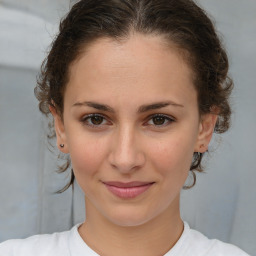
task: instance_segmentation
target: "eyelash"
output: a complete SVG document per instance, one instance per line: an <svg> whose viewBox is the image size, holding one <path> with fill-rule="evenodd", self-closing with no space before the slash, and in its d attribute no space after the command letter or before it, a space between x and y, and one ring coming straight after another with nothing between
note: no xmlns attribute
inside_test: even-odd
<svg viewBox="0 0 256 256"><path fill-rule="evenodd" d="M96 128L96 129L101 127L102 125L103 124L96 125L91 122L92 118L96 117L100 117L101 118L105 121L107 121L107 119L104 115L98 114L91 114L84 116L81 120L82 123L87 126L94 128Z"/></svg>
<svg viewBox="0 0 256 256"><path fill-rule="evenodd" d="M165 119L164 124L157 125L155 124L148 124L158 128L166 127L167 126L176 121L175 120L175 119L169 116L162 114L154 114L150 116L147 122L148 123L151 119L153 122L153 118L163 118Z"/></svg>
<svg viewBox="0 0 256 256"><path fill-rule="evenodd" d="M143 125L148 126L153 126L159 128L165 127L176 121L175 119L169 116L162 114L152 114L148 119ZM91 122L93 117L100 118L98 117L102 118L103 122L108 122L107 118L104 115L100 114L91 114L84 116L81 120L82 124L83 124L90 127L98 129L102 128L105 124L100 123L99 125L95 124L94 124ZM152 120L153 122L153 118L159 118L159 117L165 119L163 124L158 125L154 124L149 124L149 121ZM110 121L109 123L111 124Z"/></svg>

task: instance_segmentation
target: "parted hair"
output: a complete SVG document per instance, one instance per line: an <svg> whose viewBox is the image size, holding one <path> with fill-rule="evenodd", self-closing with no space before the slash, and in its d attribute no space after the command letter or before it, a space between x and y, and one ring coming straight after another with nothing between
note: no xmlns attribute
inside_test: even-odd
<svg viewBox="0 0 256 256"><path fill-rule="evenodd" d="M217 111L218 117L214 132L222 133L229 129L231 110L228 100L233 86L233 82L228 75L229 64L226 52L216 31L213 23L204 10L191 0L81 0L75 4L60 23L58 33L53 41L47 56L42 64L35 89L35 94L39 102L39 110L48 117L49 112L49 106L53 106L61 117L63 113L63 98L69 78L69 67L85 50L88 45L101 38L111 38L115 40L125 40L133 33L139 33L145 35L161 35L164 40L177 47L193 71L194 83L198 98L198 107L200 115ZM192 187L196 181L195 171L203 172L201 163L203 154L195 151L190 170L193 177ZM74 178L73 171L71 167L71 178L68 184L64 187L63 191L73 184ZM70 165L70 161L67 157L65 164L59 170L64 172Z"/></svg>

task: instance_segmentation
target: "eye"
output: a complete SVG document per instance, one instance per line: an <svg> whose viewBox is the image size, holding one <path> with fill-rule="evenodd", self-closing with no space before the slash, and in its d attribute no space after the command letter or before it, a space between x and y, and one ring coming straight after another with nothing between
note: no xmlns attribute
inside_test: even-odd
<svg viewBox="0 0 256 256"><path fill-rule="evenodd" d="M102 124L102 123L104 120L105 119L101 116L95 116L97 115L93 116L89 118L92 124L94 125L98 125Z"/></svg>
<svg viewBox="0 0 256 256"><path fill-rule="evenodd" d="M82 118L81 122L86 125L89 126L94 127L98 127L108 124L108 122L105 117L99 114L89 114L91 115L87 115Z"/></svg>
<svg viewBox="0 0 256 256"><path fill-rule="evenodd" d="M156 126L158 127L165 126L175 121L174 119L168 116L161 114L157 114L152 116L151 117L147 123L149 125Z"/></svg>

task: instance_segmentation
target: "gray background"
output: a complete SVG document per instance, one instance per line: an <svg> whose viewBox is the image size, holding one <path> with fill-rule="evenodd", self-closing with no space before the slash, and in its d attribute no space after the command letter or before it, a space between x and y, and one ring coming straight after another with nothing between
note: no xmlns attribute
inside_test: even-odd
<svg viewBox="0 0 256 256"><path fill-rule="evenodd" d="M0 1L0 241L12 238L21 238L40 233L50 233L69 229L73 225L83 220L84 205L81 190L76 186L60 195L54 193L66 183L67 174L60 175L55 173L57 152L49 152L46 138L47 124L37 109L37 102L33 94L37 74L40 64L57 29L59 19L69 8L70 4L68 0L4 0ZM211 238L217 238L237 245L252 255L256 256L256 169L255 165L256 123L256 0L200 0L199 2L215 19L217 28L222 35L230 57L231 67L230 72L235 82L235 89L231 99L234 112L232 120L232 127L229 132L222 136L215 136L210 148L211 152L205 163L207 173L198 175L197 185L191 190L182 192L182 200L181 205L183 218L189 222L190 226L199 230Z"/></svg>

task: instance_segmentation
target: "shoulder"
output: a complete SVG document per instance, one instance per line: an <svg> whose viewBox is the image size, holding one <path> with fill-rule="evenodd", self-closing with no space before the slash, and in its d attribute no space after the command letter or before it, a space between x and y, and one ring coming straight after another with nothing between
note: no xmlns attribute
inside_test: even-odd
<svg viewBox="0 0 256 256"><path fill-rule="evenodd" d="M56 256L60 255L62 256L69 255L68 248L68 242L71 231L66 231L64 232L56 233L48 235L49 234L41 235L37 235L24 239L18 239L8 240L0 244L0 256L4 255L5 256L36 256L34 255L41 256L45 255L50 256Z"/></svg>
<svg viewBox="0 0 256 256"><path fill-rule="evenodd" d="M216 256L247 256L249 255L234 245L222 242L216 239L209 239L201 233L188 227L187 228L187 241L188 245L187 250L190 251L188 255L194 255L199 256L199 255ZM192 249L193 254L191 252Z"/></svg>

